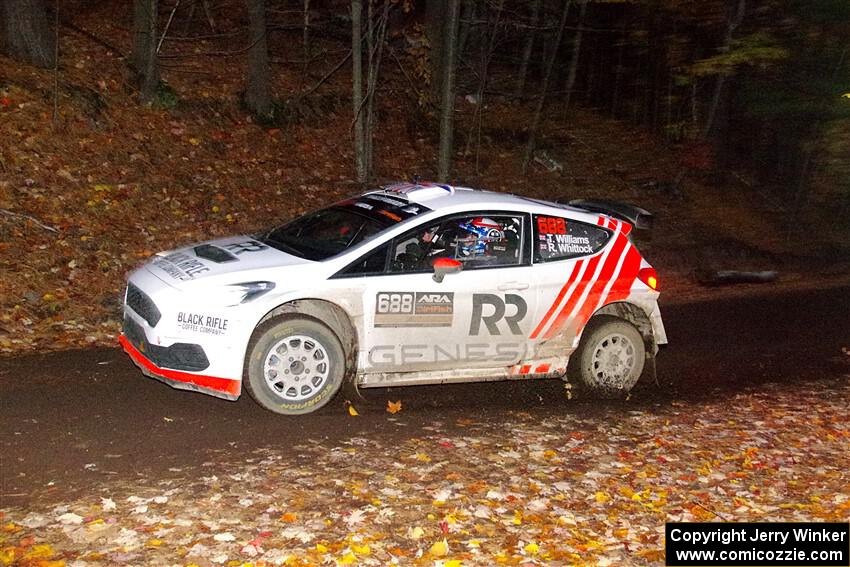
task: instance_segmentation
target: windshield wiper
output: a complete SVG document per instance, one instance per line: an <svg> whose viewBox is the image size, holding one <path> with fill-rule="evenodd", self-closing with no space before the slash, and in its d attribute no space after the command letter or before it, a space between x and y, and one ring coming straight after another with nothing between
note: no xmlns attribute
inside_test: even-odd
<svg viewBox="0 0 850 567"><path fill-rule="evenodd" d="M279 250L304 259L305 255L304 252L290 245L276 239L271 239L270 234L274 231L270 231L258 238L262 243L267 244Z"/></svg>

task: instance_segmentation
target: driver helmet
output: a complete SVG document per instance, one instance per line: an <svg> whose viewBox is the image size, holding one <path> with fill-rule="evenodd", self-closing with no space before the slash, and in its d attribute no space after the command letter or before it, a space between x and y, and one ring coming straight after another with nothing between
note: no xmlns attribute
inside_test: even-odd
<svg viewBox="0 0 850 567"><path fill-rule="evenodd" d="M465 257L478 257L486 255L487 251L487 244L490 242L499 241L505 238L504 232L501 225L492 219L487 217L477 217L459 224L461 235L458 241L458 255Z"/></svg>

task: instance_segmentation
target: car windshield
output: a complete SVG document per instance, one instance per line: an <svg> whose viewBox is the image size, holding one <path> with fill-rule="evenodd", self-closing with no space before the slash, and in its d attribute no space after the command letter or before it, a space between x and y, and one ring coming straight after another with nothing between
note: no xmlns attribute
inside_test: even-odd
<svg viewBox="0 0 850 567"><path fill-rule="evenodd" d="M371 218L356 211L341 205L336 205L329 208L313 212L292 221L265 234L261 239L266 244L293 255L315 261L321 261L336 255L353 246L370 239L394 223L389 218L385 222L376 218Z"/></svg>

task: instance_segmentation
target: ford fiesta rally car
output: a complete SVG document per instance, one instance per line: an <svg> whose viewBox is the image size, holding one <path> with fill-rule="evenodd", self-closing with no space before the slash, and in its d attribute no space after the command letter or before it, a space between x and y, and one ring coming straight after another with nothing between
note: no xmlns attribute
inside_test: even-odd
<svg viewBox="0 0 850 567"><path fill-rule="evenodd" d="M240 396L243 384L261 406L280 414L301 414L316 410L331 400L344 383L357 388L535 378L568 378L596 395L620 397L632 389L666 337L658 306L657 275L631 242L630 231L646 223L650 215L637 207L601 202L581 201L566 205L454 186L417 183L390 185L315 211L260 235L224 238L160 254L131 274L126 291L121 345L144 373L179 388L199 391L232 400Z"/></svg>

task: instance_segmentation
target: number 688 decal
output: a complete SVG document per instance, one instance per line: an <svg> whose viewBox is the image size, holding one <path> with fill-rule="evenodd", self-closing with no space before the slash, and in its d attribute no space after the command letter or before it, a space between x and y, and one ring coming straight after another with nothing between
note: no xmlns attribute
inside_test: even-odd
<svg viewBox="0 0 850 567"><path fill-rule="evenodd" d="M537 216L537 225L539 234L566 234L567 230L565 219L553 217Z"/></svg>
<svg viewBox="0 0 850 567"><path fill-rule="evenodd" d="M376 309L376 314L410 314L414 313L414 293L396 292L383 292L377 294Z"/></svg>

